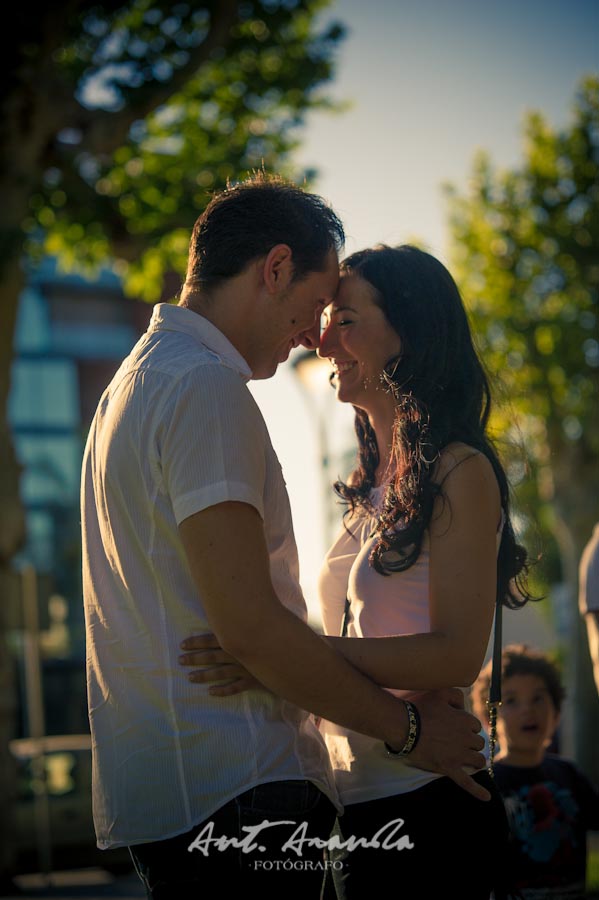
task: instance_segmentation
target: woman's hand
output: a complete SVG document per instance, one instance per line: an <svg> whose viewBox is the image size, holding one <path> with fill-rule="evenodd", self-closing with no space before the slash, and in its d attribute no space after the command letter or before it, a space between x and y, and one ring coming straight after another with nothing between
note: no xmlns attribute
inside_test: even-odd
<svg viewBox="0 0 599 900"><path fill-rule="evenodd" d="M179 663L184 666L191 667L202 667L189 673L188 678L191 682L212 684L207 692L213 696L230 696L252 689L267 690L258 680L233 657L221 648L216 637L212 634L205 634L187 638L180 645L184 652L179 658Z"/></svg>

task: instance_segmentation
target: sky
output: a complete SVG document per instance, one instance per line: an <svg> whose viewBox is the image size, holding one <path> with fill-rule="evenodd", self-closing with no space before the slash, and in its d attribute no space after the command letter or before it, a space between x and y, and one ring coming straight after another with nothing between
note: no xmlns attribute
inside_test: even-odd
<svg viewBox="0 0 599 900"><path fill-rule="evenodd" d="M499 168L516 167L522 158L522 122L527 110L540 110L555 127L567 126L576 86L582 75L599 72L599 3L586 0L372 0L336 0L323 15L322 21L340 20L349 31L338 52L337 74L328 94L352 106L341 114L313 112L300 134L302 145L296 156L297 164L319 170L312 188L326 198L342 218L346 231L346 253L380 242L395 244L417 239L448 265L447 213L441 186L450 181L462 192L466 190L475 152L484 148ZM252 382L251 389L264 414L287 481L299 550L301 579L312 620L317 621L316 578L328 541L325 510L321 497L324 480L333 481L341 467L340 456L352 443L352 412L338 404L328 384L326 363L313 374L315 382L306 390L289 361L270 382ZM329 456L329 469L323 473L322 456Z"/></svg>

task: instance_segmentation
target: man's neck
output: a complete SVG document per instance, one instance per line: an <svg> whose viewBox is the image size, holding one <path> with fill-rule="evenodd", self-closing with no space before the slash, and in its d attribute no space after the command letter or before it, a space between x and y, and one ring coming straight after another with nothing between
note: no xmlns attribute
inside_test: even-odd
<svg viewBox="0 0 599 900"><path fill-rule="evenodd" d="M178 305L187 309L207 319L216 328L221 331L236 349L249 363L248 355L248 335L252 333L248 330L247 314L247 307L244 301L243 293L240 294L237 286L228 282L224 287L220 288L216 294L208 294L199 290L183 291Z"/></svg>

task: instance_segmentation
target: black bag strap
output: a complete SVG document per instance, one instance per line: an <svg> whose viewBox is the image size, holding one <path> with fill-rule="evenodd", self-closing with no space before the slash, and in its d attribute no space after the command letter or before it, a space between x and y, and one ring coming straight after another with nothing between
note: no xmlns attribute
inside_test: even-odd
<svg viewBox="0 0 599 900"><path fill-rule="evenodd" d="M501 667L502 645L502 604L498 596L496 602L495 609L494 634L492 658L492 668L489 695L489 702L501 705Z"/></svg>
<svg viewBox="0 0 599 900"><path fill-rule="evenodd" d="M502 603L498 593L496 600L495 609L494 632L491 677L487 702L489 750L488 772L493 777L493 767L497 737L497 716L498 710L501 705L501 679L502 657Z"/></svg>

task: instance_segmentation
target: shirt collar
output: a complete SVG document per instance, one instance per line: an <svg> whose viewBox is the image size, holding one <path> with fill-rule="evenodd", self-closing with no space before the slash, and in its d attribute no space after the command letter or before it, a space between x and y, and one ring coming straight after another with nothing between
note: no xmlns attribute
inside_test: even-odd
<svg viewBox="0 0 599 900"><path fill-rule="evenodd" d="M218 356L222 363L235 370L248 382L252 377L252 372L244 358L224 334L206 318L187 308L165 303L159 303L154 306L152 317L148 328L148 332L157 330L182 332L192 337L200 344Z"/></svg>

